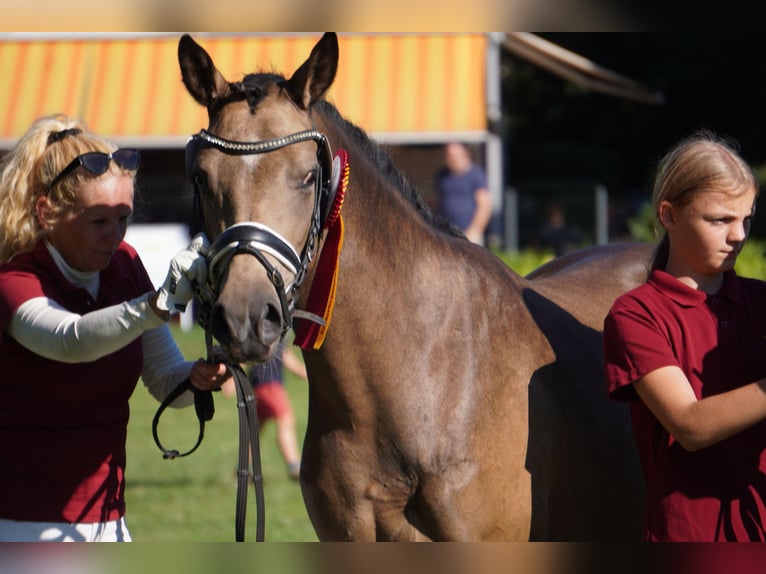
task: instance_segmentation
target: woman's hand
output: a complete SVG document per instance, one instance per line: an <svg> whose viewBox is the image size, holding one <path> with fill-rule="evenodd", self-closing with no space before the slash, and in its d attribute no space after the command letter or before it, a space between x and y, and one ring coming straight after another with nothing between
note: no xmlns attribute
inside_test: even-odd
<svg viewBox="0 0 766 574"><path fill-rule="evenodd" d="M193 386L201 390L214 390L220 388L224 383L233 378L226 364L222 363L209 363L201 359L193 365L190 375L190 379Z"/></svg>
<svg viewBox="0 0 766 574"><path fill-rule="evenodd" d="M207 280L207 264L206 255L209 249L209 244L204 233L198 233L192 240L188 247L175 255L170 264L166 279L154 298L153 307L163 311L171 312L176 311L184 312L188 303L205 284Z"/></svg>

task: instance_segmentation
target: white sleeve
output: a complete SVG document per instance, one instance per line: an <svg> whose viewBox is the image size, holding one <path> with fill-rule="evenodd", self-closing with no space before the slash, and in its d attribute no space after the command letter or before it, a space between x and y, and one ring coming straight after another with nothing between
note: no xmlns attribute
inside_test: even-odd
<svg viewBox="0 0 766 574"><path fill-rule="evenodd" d="M140 336L146 331L166 323L153 311L148 302L151 292L131 300L81 315L68 310L53 300L43 297L32 298L19 306L8 325L7 333L24 347L41 356L66 363L91 362L117 351Z"/></svg>
<svg viewBox="0 0 766 574"><path fill-rule="evenodd" d="M144 358L143 362L142 379L149 392L160 402L181 382L190 374L193 363L185 360L177 346L168 326L165 324L158 328L152 329L143 333L142 340ZM194 401L194 394L188 390L169 405L176 408L191 405Z"/></svg>

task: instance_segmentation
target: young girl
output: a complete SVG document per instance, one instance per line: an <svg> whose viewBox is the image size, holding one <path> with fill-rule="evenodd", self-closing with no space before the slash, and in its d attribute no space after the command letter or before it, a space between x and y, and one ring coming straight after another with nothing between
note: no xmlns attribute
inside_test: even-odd
<svg viewBox="0 0 766 574"><path fill-rule="evenodd" d="M699 133L679 143L660 163L654 187L653 204L664 234L658 245L647 282L617 299L605 321L604 344L608 390L613 400L631 401L632 422L647 487L646 541L765 541L766 496L766 288L765 282L738 277L732 269L749 233L758 189L753 173L731 145L709 133Z"/></svg>

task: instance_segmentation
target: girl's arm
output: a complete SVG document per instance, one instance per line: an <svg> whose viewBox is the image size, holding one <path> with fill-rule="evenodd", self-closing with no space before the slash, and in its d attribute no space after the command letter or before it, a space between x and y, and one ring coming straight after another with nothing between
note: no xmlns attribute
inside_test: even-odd
<svg viewBox="0 0 766 574"><path fill-rule="evenodd" d="M701 399L697 399L687 378L681 369L676 366L667 366L655 370L634 382L633 386L641 399L670 434L674 436L687 451L694 451L712 445L748 428L766 418L766 380L761 380L726 392Z"/></svg>

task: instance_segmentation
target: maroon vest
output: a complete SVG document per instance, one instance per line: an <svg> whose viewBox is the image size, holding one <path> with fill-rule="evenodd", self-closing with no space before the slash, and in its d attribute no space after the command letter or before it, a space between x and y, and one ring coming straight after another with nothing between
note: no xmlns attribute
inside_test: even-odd
<svg viewBox="0 0 766 574"><path fill-rule="evenodd" d="M50 360L33 353L8 336L5 331L9 321L19 305L30 298L43 296L53 299L71 311L80 314L120 303L153 290L151 282L134 249L124 242L101 273L98 299L94 300L86 290L72 286L59 271L41 241L32 252L22 254L0 267L0 363L4 367L0 380L0 518L31 521L96 522L117 519L124 514L124 486L125 446L130 397L141 373L143 354L140 338L114 353L95 361L86 363L67 363Z"/></svg>

